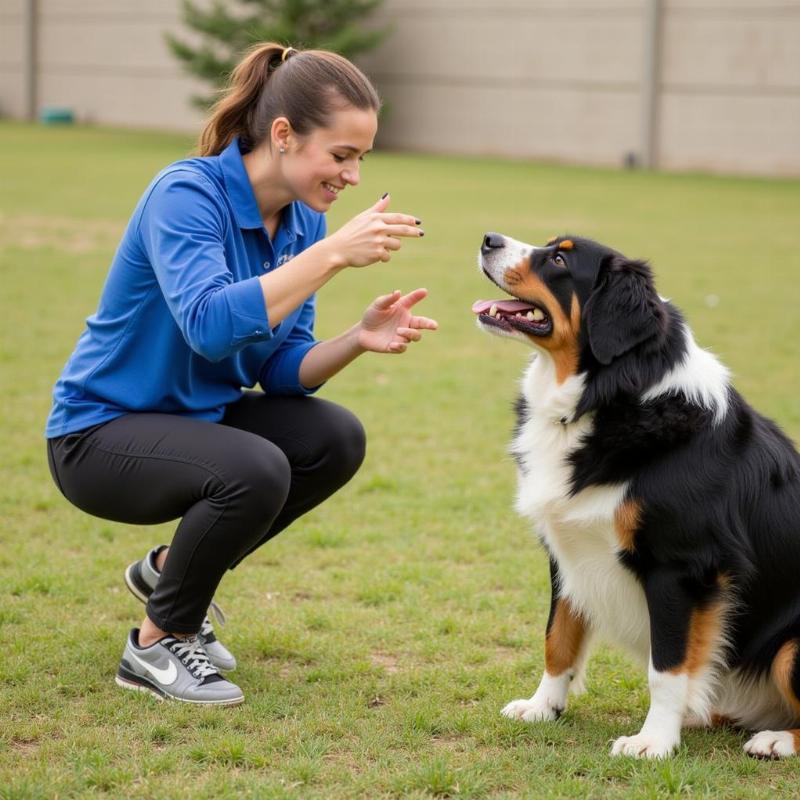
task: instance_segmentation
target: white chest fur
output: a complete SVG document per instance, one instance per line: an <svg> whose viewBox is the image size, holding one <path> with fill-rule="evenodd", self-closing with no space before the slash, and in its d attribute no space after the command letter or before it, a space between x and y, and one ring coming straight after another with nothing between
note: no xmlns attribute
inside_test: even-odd
<svg viewBox="0 0 800 800"><path fill-rule="evenodd" d="M527 417L512 445L512 451L520 461L516 507L519 512L533 521L537 531L557 561L561 578L561 591L585 616L596 634L621 646L646 661L649 651L649 622L644 594L635 577L618 562L618 543L613 526L614 514L625 494L626 485L591 487L570 498L568 456L591 430L593 421L590 415L565 425L560 422L562 418L570 419L583 389L582 376L572 377L558 385L550 358L543 356L534 359L525 374L522 388L528 407Z"/></svg>

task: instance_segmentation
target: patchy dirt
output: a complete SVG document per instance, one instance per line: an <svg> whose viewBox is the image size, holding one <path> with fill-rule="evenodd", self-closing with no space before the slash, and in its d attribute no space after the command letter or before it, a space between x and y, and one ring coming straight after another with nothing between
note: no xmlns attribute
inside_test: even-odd
<svg viewBox="0 0 800 800"><path fill-rule="evenodd" d="M84 254L98 251L115 249L124 230L124 223L105 220L86 220L67 217L59 217L22 214L10 214L0 212L0 242L3 246L30 249L51 248L74 254Z"/></svg>
<svg viewBox="0 0 800 800"><path fill-rule="evenodd" d="M387 674L394 674L399 672L398 660L395 656L379 653L374 653L370 655L370 660L373 665L383 668Z"/></svg>
<svg viewBox="0 0 800 800"><path fill-rule="evenodd" d="M34 739L20 739L12 738L10 742L11 749L22 756L25 757L33 756L38 750L40 745L39 741Z"/></svg>

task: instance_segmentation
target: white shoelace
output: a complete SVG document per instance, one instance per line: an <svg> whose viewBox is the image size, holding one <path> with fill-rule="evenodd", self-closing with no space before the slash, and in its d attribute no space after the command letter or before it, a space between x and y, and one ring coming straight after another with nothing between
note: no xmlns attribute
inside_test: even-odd
<svg viewBox="0 0 800 800"><path fill-rule="evenodd" d="M209 609L210 614L213 616L220 627L224 627L226 623L226 618L224 613L220 606L212 599ZM206 637L213 633L214 631L210 618L207 615L204 619L200 629L200 634L205 637Z"/></svg>
<svg viewBox="0 0 800 800"><path fill-rule="evenodd" d="M177 639L169 645L169 650L175 654L196 678L204 678L211 675L218 674L218 670L212 665L197 636L193 636L185 639Z"/></svg>

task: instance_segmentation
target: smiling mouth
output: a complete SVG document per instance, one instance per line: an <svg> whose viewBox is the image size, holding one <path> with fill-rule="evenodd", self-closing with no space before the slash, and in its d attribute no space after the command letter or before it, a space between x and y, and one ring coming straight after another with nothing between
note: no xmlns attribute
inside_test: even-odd
<svg viewBox="0 0 800 800"><path fill-rule="evenodd" d="M478 317L481 323L509 332L515 330L532 336L546 336L552 331L552 321L545 309L540 306L520 300L480 300L473 303L472 310Z"/></svg>
<svg viewBox="0 0 800 800"><path fill-rule="evenodd" d="M323 182L323 187L329 191L334 194L338 194L342 189L326 182Z"/></svg>

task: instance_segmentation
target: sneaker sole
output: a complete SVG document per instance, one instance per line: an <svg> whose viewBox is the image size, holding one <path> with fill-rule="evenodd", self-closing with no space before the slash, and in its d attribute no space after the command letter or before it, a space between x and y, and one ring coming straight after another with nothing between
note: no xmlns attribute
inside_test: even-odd
<svg viewBox="0 0 800 800"><path fill-rule="evenodd" d="M167 694L143 678L130 679L117 674L115 677L115 682L120 688L147 694L161 702L168 701L174 701L196 705L231 706L235 706L244 702L244 696L239 698L220 700L193 700L182 698Z"/></svg>
<svg viewBox="0 0 800 800"><path fill-rule="evenodd" d="M124 576L125 583L130 592L142 603L147 604L150 592L146 593L137 585L133 573L134 568L137 566L138 562L134 562L126 568Z"/></svg>
<svg viewBox="0 0 800 800"><path fill-rule="evenodd" d="M166 698L155 687L147 685L131 682L124 679L117 675L115 678L115 683L120 687L125 689L143 693L150 695L160 702L163 702Z"/></svg>

